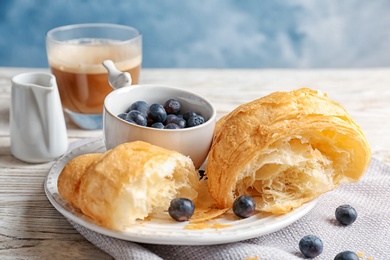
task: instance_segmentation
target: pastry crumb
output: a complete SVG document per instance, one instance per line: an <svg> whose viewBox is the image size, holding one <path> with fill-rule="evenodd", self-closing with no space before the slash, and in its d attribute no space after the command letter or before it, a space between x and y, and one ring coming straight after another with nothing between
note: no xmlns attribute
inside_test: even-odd
<svg viewBox="0 0 390 260"><path fill-rule="evenodd" d="M257 256L253 256L255 257L246 257L245 260L259 260L261 259Z"/></svg>
<svg viewBox="0 0 390 260"><path fill-rule="evenodd" d="M184 227L184 229L189 230L197 230L210 229L214 229L218 230L222 228L226 228L232 226L231 224L212 223L211 223L190 223Z"/></svg>

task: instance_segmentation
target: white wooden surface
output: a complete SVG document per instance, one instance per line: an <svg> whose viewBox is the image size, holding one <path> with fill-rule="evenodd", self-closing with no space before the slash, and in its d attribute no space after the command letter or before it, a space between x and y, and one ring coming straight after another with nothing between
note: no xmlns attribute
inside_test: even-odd
<svg viewBox="0 0 390 260"><path fill-rule="evenodd" d="M202 95L210 99L215 104L219 117L227 113L240 104L250 101L274 91L283 91L303 87L307 87L320 90L327 93L334 100L342 104L363 129L371 145L373 157L390 164L390 67L381 69L336 70L218 70L210 69L204 70L188 69L143 69L141 76L141 84L161 84L185 88ZM72 227L52 206L46 198L43 188L44 179L52 163L40 164L26 164L14 158L10 153L9 124L9 115L11 84L10 80L12 76L22 72L39 71L48 71L43 69L0 68L0 259L110 259L112 258L91 244L75 231ZM101 131L88 131L77 129L74 125L68 124L68 133L69 143L87 137L102 136Z"/></svg>

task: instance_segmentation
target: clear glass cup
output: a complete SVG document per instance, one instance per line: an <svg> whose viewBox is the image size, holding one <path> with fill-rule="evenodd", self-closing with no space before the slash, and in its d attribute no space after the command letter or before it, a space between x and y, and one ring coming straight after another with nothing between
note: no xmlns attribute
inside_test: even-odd
<svg viewBox="0 0 390 260"><path fill-rule="evenodd" d="M105 60L112 60L117 68L122 71L126 71L130 73L132 78L132 84L138 84L142 62L142 35L137 29L128 26L113 24L78 24L55 28L49 31L46 36L46 46L48 61L52 73L56 78L62 104L65 114L77 125L83 129L102 129L102 119L103 103L106 96L113 90L108 81L108 75L107 71L101 63Z"/></svg>

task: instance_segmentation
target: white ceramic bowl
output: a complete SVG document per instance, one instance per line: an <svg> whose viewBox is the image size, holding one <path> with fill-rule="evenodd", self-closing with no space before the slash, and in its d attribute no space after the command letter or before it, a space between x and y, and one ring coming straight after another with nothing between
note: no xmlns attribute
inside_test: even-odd
<svg viewBox="0 0 390 260"><path fill-rule="evenodd" d="M216 121L216 111L214 107L208 100L201 96L182 89L165 86L155 85L134 85L120 88L113 91L105 98L103 114L103 129L106 148L111 149L122 143L139 140L143 141L168 149L177 151L190 157L193 161L196 168L199 168L204 162L207 157L211 144ZM182 106L182 111L192 110L202 115L205 119L205 123L198 126L181 129L159 129L141 126L130 123L117 117L118 114L125 112L128 107L136 101L145 101L150 105L154 103L162 104L170 98L174 98L180 102Z"/></svg>

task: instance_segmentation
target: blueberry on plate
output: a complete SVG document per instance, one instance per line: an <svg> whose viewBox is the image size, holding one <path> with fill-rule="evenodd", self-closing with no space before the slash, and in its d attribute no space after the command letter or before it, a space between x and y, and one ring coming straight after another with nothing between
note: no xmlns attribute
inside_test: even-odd
<svg viewBox="0 0 390 260"><path fill-rule="evenodd" d="M166 120L167 116L167 114L163 106L160 104L154 103L156 104L152 104L149 108L148 118L149 116L153 121L154 122L162 122L162 123Z"/></svg>
<svg viewBox="0 0 390 260"><path fill-rule="evenodd" d="M146 126L147 124L147 120L140 111L136 110L131 110L127 115L125 120L131 122L131 123L135 122L137 125Z"/></svg>
<svg viewBox="0 0 390 260"><path fill-rule="evenodd" d="M200 115L195 115L197 116L192 116L188 119L187 123L188 127L192 127L200 125L204 123L205 121L205 119Z"/></svg>
<svg viewBox="0 0 390 260"><path fill-rule="evenodd" d="M357 211L350 205L346 204L338 207L335 212L335 216L338 222L343 225L349 225L353 223L357 218Z"/></svg>
<svg viewBox="0 0 390 260"><path fill-rule="evenodd" d="M181 107L181 106L180 102L174 99L168 99L164 104L163 106L167 113L168 114L179 114Z"/></svg>
<svg viewBox="0 0 390 260"><path fill-rule="evenodd" d="M190 199L184 198L174 198L170 203L168 210L169 215L175 220L180 222L187 221L190 219L194 212L195 208L194 204L193 203Z"/></svg>
<svg viewBox="0 0 390 260"><path fill-rule="evenodd" d="M253 215L255 211L256 205L256 204L252 197L243 195L235 199L234 203L233 204L233 211L235 215L241 218L247 218Z"/></svg>
<svg viewBox="0 0 390 260"><path fill-rule="evenodd" d="M351 251L347 251L349 250L338 253L335 257L334 260L359 260L359 258L357 254Z"/></svg>
<svg viewBox="0 0 390 260"><path fill-rule="evenodd" d="M316 236L312 235L307 235L302 238L299 243L299 248L301 252L304 256L309 258L313 258L321 254L323 250L323 243L321 239Z"/></svg>

